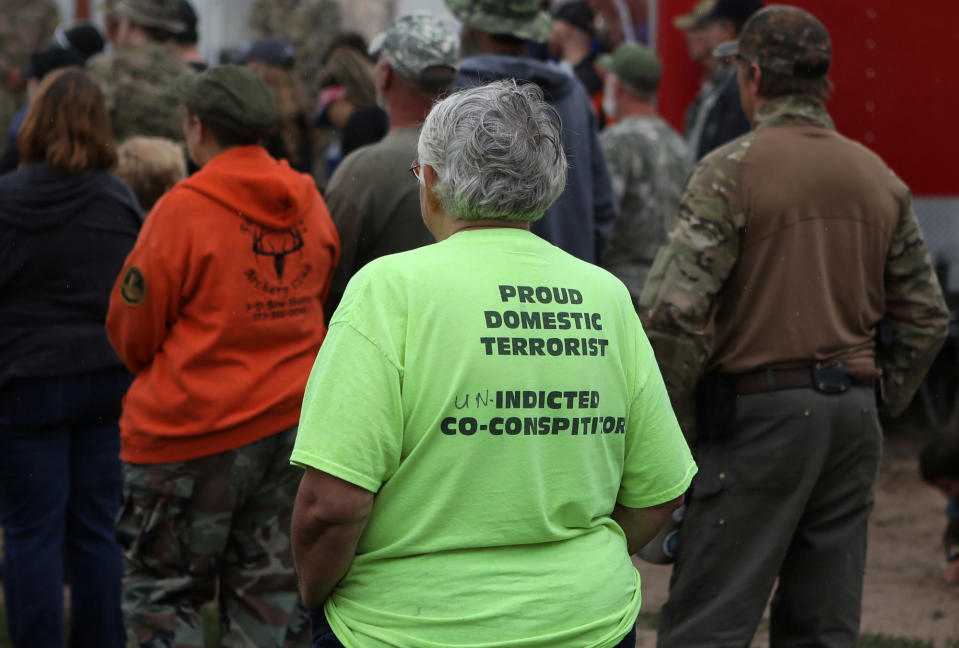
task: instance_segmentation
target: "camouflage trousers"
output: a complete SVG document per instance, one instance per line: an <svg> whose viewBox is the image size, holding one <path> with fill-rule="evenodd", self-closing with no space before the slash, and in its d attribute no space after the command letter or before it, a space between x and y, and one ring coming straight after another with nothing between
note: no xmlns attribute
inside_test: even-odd
<svg viewBox="0 0 959 648"><path fill-rule="evenodd" d="M219 600L220 645L229 648L276 648L310 645L309 616L299 600L290 539L292 505L303 471L288 464L297 430L293 428L248 445L206 457L180 462L161 464L124 464L123 504L115 532L125 555L122 604L129 645L141 648L204 648L201 606L215 599Z"/></svg>

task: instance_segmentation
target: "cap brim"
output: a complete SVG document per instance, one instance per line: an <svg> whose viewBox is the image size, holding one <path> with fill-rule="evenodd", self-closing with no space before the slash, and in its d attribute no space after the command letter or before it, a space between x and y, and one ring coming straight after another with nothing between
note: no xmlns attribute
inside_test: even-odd
<svg viewBox="0 0 959 648"><path fill-rule="evenodd" d="M720 44L713 49L712 54L713 58L722 59L729 58L738 55L739 51L739 40L734 40L732 41L728 41Z"/></svg>
<svg viewBox="0 0 959 648"><path fill-rule="evenodd" d="M604 71L608 72L612 72L613 54L605 54L596 59L596 65Z"/></svg>
<svg viewBox="0 0 959 648"><path fill-rule="evenodd" d="M166 19L158 18L121 2L114 5L112 11L115 16L119 18L126 18L139 25L146 27L150 27L165 30L175 34L179 34L187 30L187 23L178 19Z"/></svg>
<svg viewBox="0 0 959 648"><path fill-rule="evenodd" d="M377 56L381 51L384 45L386 38L386 32L382 32L378 34L371 40L367 49L367 53L371 56Z"/></svg>
<svg viewBox="0 0 959 648"><path fill-rule="evenodd" d="M677 16L673 20L673 25L680 30L687 31L691 29L697 22L691 14Z"/></svg>

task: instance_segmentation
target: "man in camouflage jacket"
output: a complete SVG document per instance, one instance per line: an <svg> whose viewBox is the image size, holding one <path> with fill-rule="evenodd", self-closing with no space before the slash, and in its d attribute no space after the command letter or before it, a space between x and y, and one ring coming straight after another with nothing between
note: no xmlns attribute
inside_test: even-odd
<svg viewBox="0 0 959 648"><path fill-rule="evenodd" d="M117 142L121 142L135 135L161 137L178 141L183 140L176 109L180 102L170 91L177 77L194 73L193 69L180 59L173 46L175 35L186 28L179 15L180 0L118 0L108 6L109 15L117 24L113 51L92 60L89 65L89 71L103 90Z"/></svg>
<svg viewBox="0 0 959 648"><path fill-rule="evenodd" d="M690 153L684 141L655 111L653 104L661 75L661 64L652 50L636 43L622 43L613 54L601 57L597 63L605 72L605 112L620 120L600 133L600 139L612 183L617 218L602 258L603 266L625 283L635 303L637 303L654 258L672 225L691 165Z"/></svg>
<svg viewBox="0 0 959 648"><path fill-rule="evenodd" d="M320 72L326 62L323 55L341 29L342 11L339 3L335 0L257 0L250 11L249 26L255 37L279 36L292 42L296 53L294 67L313 99L319 88Z"/></svg>
<svg viewBox="0 0 959 648"><path fill-rule="evenodd" d="M0 133L6 133L11 120L18 109L26 100L26 80L21 77L21 69L27 62L31 53L42 50L53 35L60 18L57 4L52 0L4 0L0 14Z"/></svg>
<svg viewBox="0 0 959 648"><path fill-rule="evenodd" d="M656 259L641 300L641 312L675 407L692 435L689 412L695 408L696 456L700 469L689 494L669 596L659 626L658 646L748 646L778 577L770 618L771 645L856 646L858 636L867 525L882 443L874 388L884 387L886 413L896 415L904 410L946 336L948 314L906 187L875 154L838 134L823 104L829 93L830 38L821 22L801 9L779 5L760 10L746 24L739 40L718 46L716 56L735 57L743 106L754 130L709 154L693 171L671 237Z"/></svg>

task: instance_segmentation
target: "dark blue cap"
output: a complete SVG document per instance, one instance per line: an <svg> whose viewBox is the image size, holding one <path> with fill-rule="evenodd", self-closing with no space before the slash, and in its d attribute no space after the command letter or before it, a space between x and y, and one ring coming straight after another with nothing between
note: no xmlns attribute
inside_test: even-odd
<svg viewBox="0 0 959 648"><path fill-rule="evenodd" d="M288 40L271 36L261 38L243 47L233 55L231 63L244 64L250 61L259 61L271 65L288 69L293 69L295 50L293 46Z"/></svg>

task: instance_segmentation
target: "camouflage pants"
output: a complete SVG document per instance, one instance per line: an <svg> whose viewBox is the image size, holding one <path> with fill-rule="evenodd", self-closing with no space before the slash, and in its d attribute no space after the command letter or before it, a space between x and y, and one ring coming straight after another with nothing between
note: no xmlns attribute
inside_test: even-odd
<svg viewBox="0 0 959 648"><path fill-rule="evenodd" d="M141 648L204 648L202 606L218 597L222 647L278 648L298 645L309 646L309 619L298 597L289 532L293 502L302 471L288 464L296 433L294 428L238 448L202 458L166 464L124 464L123 506L117 523L116 536L124 552L123 611L130 645ZM297 626L304 639L287 638L288 626Z"/></svg>

